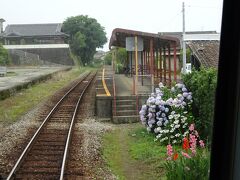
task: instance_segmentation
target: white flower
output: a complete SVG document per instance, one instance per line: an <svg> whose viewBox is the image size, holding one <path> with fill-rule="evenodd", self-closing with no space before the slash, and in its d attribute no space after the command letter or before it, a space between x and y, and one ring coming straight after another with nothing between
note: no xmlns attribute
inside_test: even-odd
<svg viewBox="0 0 240 180"><path fill-rule="evenodd" d="M171 89L171 92L175 92L175 88L173 86Z"/></svg>
<svg viewBox="0 0 240 180"><path fill-rule="evenodd" d="M175 111L173 111L172 110L171 115L174 115L175 113Z"/></svg>
<svg viewBox="0 0 240 180"><path fill-rule="evenodd" d="M172 128L170 131L172 134L175 130L175 128Z"/></svg>
<svg viewBox="0 0 240 180"><path fill-rule="evenodd" d="M179 124L179 120L176 120L172 123L176 124Z"/></svg>
<svg viewBox="0 0 240 180"><path fill-rule="evenodd" d="M156 127L154 130L155 133L158 133L159 131L158 127L157 129Z"/></svg>
<svg viewBox="0 0 240 180"><path fill-rule="evenodd" d="M178 103L178 98L177 100L176 98L172 101L173 105L177 105Z"/></svg>
<svg viewBox="0 0 240 180"><path fill-rule="evenodd" d="M176 125L173 124L171 124L170 127L172 128Z"/></svg>
<svg viewBox="0 0 240 180"><path fill-rule="evenodd" d="M181 88L183 87L183 84L177 83L175 86L180 89Z"/></svg>
<svg viewBox="0 0 240 180"><path fill-rule="evenodd" d="M163 135L161 134L159 134L155 137L158 139Z"/></svg>
<svg viewBox="0 0 240 180"><path fill-rule="evenodd" d="M170 120L173 119L173 115L169 115L168 117Z"/></svg>
<svg viewBox="0 0 240 180"><path fill-rule="evenodd" d="M160 105L161 101L157 99L156 99L155 103L156 105Z"/></svg>
<svg viewBox="0 0 240 180"><path fill-rule="evenodd" d="M160 88L163 88L164 86L162 82L160 82L159 85Z"/></svg>
<svg viewBox="0 0 240 180"><path fill-rule="evenodd" d="M178 119L180 116L180 114L175 114L174 117L176 119Z"/></svg>
<svg viewBox="0 0 240 180"><path fill-rule="evenodd" d="M174 144L178 141L175 140L174 139L172 143Z"/></svg>
<svg viewBox="0 0 240 180"><path fill-rule="evenodd" d="M180 98L182 97L182 94L178 94L177 97Z"/></svg>
<svg viewBox="0 0 240 180"><path fill-rule="evenodd" d="M149 127L147 127L147 131L150 132L151 130L151 128Z"/></svg>
<svg viewBox="0 0 240 180"><path fill-rule="evenodd" d="M161 92L159 88L155 88L156 95L157 94Z"/></svg>
<svg viewBox="0 0 240 180"><path fill-rule="evenodd" d="M177 133L175 136L178 137L182 134Z"/></svg>
<svg viewBox="0 0 240 180"><path fill-rule="evenodd" d="M179 123L178 125L175 125L175 128L179 128L180 127Z"/></svg>
<svg viewBox="0 0 240 180"><path fill-rule="evenodd" d="M171 134L170 138L174 138L173 134L172 136Z"/></svg>

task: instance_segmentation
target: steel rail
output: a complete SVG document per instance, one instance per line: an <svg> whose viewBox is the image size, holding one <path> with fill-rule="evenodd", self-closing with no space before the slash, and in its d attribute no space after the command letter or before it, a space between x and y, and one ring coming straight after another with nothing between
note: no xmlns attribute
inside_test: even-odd
<svg viewBox="0 0 240 180"><path fill-rule="evenodd" d="M33 144L34 141L37 137L44 126L51 116L52 114L56 109L59 105L69 93L77 87L90 73L86 73L82 76L84 77L69 90L64 95L56 104L49 113L42 123L33 136L27 145L19 158L15 164L13 168L9 174L6 180L10 180L18 169L23 159L26 155L28 151Z"/></svg>
<svg viewBox="0 0 240 180"><path fill-rule="evenodd" d="M71 141L72 131L75 120L77 113L80 102L82 100L82 96L83 96L86 90L89 86L96 75L96 73L90 80L87 85L83 90L79 98L74 111L74 114L73 114L70 126L68 133L67 139L65 147L63 159L62 164L60 178L60 180L63 180L64 176L65 169L66 165L66 161L68 153L70 141Z"/></svg>

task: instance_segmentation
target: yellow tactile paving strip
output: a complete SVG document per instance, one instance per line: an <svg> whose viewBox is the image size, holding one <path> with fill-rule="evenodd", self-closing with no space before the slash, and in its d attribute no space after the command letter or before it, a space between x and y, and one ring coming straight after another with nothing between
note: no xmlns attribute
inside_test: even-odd
<svg viewBox="0 0 240 180"><path fill-rule="evenodd" d="M102 76L102 83L107 96L111 96L111 95L107 87L104 76L105 72L105 69L103 69Z"/></svg>

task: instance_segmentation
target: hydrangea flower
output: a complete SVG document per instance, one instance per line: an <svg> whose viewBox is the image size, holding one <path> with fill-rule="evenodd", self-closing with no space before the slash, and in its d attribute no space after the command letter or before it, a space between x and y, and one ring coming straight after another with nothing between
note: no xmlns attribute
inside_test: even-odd
<svg viewBox="0 0 240 180"><path fill-rule="evenodd" d="M188 119L187 117L188 113L187 108L191 106L192 100L192 93L187 91L187 89L184 84L179 83L170 89L172 90L166 88L162 83L159 83L159 88L155 88L155 92L150 95L145 104L144 104L139 112L141 123L147 126L147 131L152 132L156 134L156 139L160 141L160 142L181 143L183 137L187 136L188 128L186 128L188 125ZM163 93L168 92L165 94Z"/></svg>

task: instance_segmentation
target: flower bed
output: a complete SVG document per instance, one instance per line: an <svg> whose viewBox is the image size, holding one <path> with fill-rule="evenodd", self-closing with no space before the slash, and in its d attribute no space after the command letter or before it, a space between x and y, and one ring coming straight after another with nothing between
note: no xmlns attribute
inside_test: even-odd
<svg viewBox="0 0 240 180"><path fill-rule="evenodd" d="M155 141L159 141L162 145L166 145L167 149L167 156L165 165L166 175L167 179L207 179L209 172L209 153L204 143L201 139L197 130L196 130L192 114L192 93L188 91L184 84L177 84L170 89L166 88L161 82L158 89L157 87L154 93L151 94L146 103L142 107L139 113L141 122L146 126L148 132L151 132L155 134Z"/></svg>

